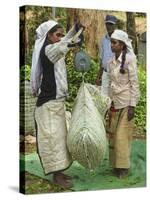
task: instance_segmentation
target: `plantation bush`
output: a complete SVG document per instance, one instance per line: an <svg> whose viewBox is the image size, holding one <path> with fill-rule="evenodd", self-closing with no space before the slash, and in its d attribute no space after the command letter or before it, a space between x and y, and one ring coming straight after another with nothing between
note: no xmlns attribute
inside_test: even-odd
<svg viewBox="0 0 150 200"><path fill-rule="evenodd" d="M73 57L73 53L70 51L67 56L66 60L67 66L68 75L69 89L69 98L68 98L66 103L68 111L69 110L71 110L72 106L78 90L83 78L84 78L85 82L92 83L90 84L95 84L95 82L97 74L99 68L99 64L98 61L91 59L91 67L90 71L85 74L84 77L83 77L82 73L76 72L74 68ZM140 99L137 106L135 110L135 122L137 133L138 134L142 134L146 132L146 73L144 69L140 66L138 66L138 73L140 89Z"/></svg>
<svg viewBox="0 0 150 200"><path fill-rule="evenodd" d="M140 65L138 68L138 74L140 89L140 99L136 108L135 117L135 122L137 127L139 131L139 133L143 134L144 133L146 132L146 72Z"/></svg>
<svg viewBox="0 0 150 200"><path fill-rule="evenodd" d="M77 94L77 92L83 79L85 80L83 81L93 84L95 84L95 82L97 74L99 67L99 63L95 60L91 59L91 67L89 71L88 72L83 74L80 72L75 71L74 64L74 59L73 61L74 55L72 51L71 51L67 54L66 59L67 70L69 89L69 97L67 99L66 106L67 104L67 109L70 111L72 107L74 100Z"/></svg>
<svg viewBox="0 0 150 200"><path fill-rule="evenodd" d="M83 75L82 73L75 71L74 66L73 59L74 55L72 51L71 51L67 54L66 59L67 70L68 76L69 96L67 99L66 104L67 110L71 111L74 100L77 94L77 92L83 79L85 80L83 81L93 84L95 84L95 82L97 74L99 68L99 64L97 60L95 60L91 59L91 68L88 72ZM138 74L140 87L140 91L141 95L140 94L140 99L136 108L135 113L135 122L137 130L137 133L141 133L142 134L146 132L146 73L144 69L140 66L138 68ZM30 81L30 72L31 68L29 65L25 65L21 67L20 72L20 79L21 81L26 80Z"/></svg>
<svg viewBox="0 0 150 200"><path fill-rule="evenodd" d="M21 82L26 80L29 81L30 81L30 77L31 67L28 65L23 65L22 67L21 65L20 72L20 80Z"/></svg>

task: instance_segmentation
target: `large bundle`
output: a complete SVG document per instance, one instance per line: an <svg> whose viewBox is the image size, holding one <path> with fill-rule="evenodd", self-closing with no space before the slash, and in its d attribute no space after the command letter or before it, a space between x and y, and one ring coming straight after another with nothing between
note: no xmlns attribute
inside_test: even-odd
<svg viewBox="0 0 150 200"><path fill-rule="evenodd" d="M67 144L70 152L74 160L77 160L80 164L89 169L93 169L97 167L100 163L104 157L106 151L107 143L105 127L104 126L102 112L106 111L106 110L108 106L108 101L109 100L104 97L100 96L100 93L96 87L89 84L82 83L75 101L72 114L67 140ZM101 106L97 105L101 103Z"/></svg>
<svg viewBox="0 0 150 200"><path fill-rule="evenodd" d="M101 87L97 86L87 83L85 85L91 95L92 98L95 104L95 105L102 116L104 117L104 116L106 112L109 108L111 104L111 101L109 97L105 95L101 92Z"/></svg>

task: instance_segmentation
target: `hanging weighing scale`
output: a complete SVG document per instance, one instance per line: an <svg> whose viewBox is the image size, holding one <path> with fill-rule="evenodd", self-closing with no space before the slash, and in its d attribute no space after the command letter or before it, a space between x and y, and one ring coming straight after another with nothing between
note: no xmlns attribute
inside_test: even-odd
<svg viewBox="0 0 150 200"><path fill-rule="evenodd" d="M84 73L90 70L90 66L91 62L89 55L80 47L79 51L76 52L74 58L74 63L76 71ZM82 26L77 33L76 33L72 39L72 44L75 44L77 40L78 37L80 36L84 29Z"/></svg>

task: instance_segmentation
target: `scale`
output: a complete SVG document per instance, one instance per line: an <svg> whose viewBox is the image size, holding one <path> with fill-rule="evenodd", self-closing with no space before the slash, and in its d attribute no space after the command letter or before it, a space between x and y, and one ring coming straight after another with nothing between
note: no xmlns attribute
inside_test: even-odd
<svg viewBox="0 0 150 200"><path fill-rule="evenodd" d="M76 71L84 73L90 70L90 66L91 62L89 55L80 47L78 51L75 53L74 60L75 69ZM78 37L80 36L84 29L82 26L77 33L76 33L72 39L71 44L77 44L76 42Z"/></svg>

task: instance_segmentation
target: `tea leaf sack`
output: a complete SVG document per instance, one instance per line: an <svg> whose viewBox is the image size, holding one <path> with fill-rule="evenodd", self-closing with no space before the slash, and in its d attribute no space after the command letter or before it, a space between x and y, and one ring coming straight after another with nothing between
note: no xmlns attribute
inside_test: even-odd
<svg viewBox="0 0 150 200"><path fill-rule="evenodd" d="M90 84L83 82L80 87L76 98L74 104L67 138L67 142L68 148L71 154L73 159L78 161L81 165L90 170L96 168L101 162L104 157L106 150L107 146L107 142L106 133L103 121L104 121L104 115L109 106L110 102L109 97L101 96L100 94L100 90L94 86Z"/></svg>

